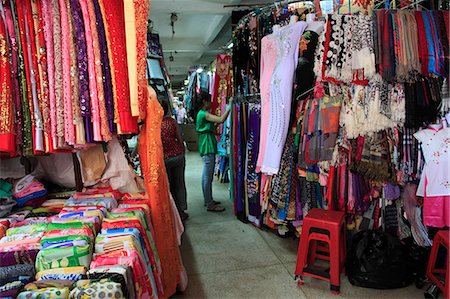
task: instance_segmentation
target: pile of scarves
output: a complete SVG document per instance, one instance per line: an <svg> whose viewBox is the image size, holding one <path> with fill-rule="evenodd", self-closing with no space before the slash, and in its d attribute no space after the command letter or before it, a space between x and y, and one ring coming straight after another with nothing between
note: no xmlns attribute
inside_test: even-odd
<svg viewBox="0 0 450 299"><path fill-rule="evenodd" d="M21 207L25 206L38 207L46 200L47 191L43 184L37 180L31 175L27 175L18 181L14 184L14 192L13 196L17 204L17 206Z"/></svg>
<svg viewBox="0 0 450 299"><path fill-rule="evenodd" d="M0 2L0 82L1 86L0 151L10 156L40 154L85 147L90 143L110 140L114 134L138 133L138 120L144 107L144 90L148 84L146 78L147 25L150 6L150 1L134 1L41 0L8 0Z"/></svg>
<svg viewBox="0 0 450 299"><path fill-rule="evenodd" d="M323 32L312 39L304 35L300 44L302 50L299 56L300 66L292 89L296 100L292 104L290 128L281 159L280 173L270 177L256 173L252 154L259 136L259 124L265 120L250 107L257 104L236 104L233 113L232 141L233 151L233 168L237 174L233 181L233 192L236 215L258 226L264 224L278 231L279 235L295 226L300 233L303 217L314 207L346 211L349 229L374 228L379 227L380 209L377 204L388 199L372 195L379 186L401 185L414 182L421 176L422 159L418 147L412 136L422 126L436 121L437 115L449 112L445 97L448 93L448 87L441 82L448 74L448 44L449 38L448 13L443 11L378 10L372 15L328 15ZM402 208L406 199L402 199L387 207L385 220L392 234L401 238L412 235L418 243L427 245L428 241L420 216L415 215L411 220L413 229L406 229L397 210ZM360 225L362 218L377 222L372 226ZM255 34L250 28L247 34ZM252 50L247 50L245 54L250 55Z"/></svg>
<svg viewBox="0 0 450 299"><path fill-rule="evenodd" d="M153 237L153 229L150 217L150 211L147 201L127 194L123 196L118 192L108 188L90 189L83 193L76 193L68 199L54 195L38 209L18 211L0 220L0 297L23 298L97 298L156 298L163 297L160 278L161 268Z"/></svg>

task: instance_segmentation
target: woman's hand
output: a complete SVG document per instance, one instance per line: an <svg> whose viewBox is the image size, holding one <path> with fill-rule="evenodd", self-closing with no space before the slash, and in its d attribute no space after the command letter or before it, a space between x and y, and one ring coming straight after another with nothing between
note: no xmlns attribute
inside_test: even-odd
<svg viewBox="0 0 450 299"><path fill-rule="evenodd" d="M228 98L228 104L232 104L234 101L234 100L233 96L232 96Z"/></svg>

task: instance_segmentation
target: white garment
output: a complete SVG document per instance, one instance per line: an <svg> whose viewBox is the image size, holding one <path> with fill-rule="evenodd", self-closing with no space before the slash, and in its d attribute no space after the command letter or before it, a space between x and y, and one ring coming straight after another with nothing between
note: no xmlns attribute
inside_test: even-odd
<svg viewBox="0 0 450 299"><path fill-rule="evenodd" d="M264 161L261 168L262 172L270 175L278 173L281 157L288 131L291 108L292 92L294 73L298 63L298 55L300 38L307 26L306 22L297 22L297 23L284 27L278 30L274 31L273 35L276 40L277 48L277 63L270 82L270 104L268 134L266 141L266 148L264 157Z"/></svg>
<svg viewBox="0 0 450 299"><path fill-rule="evenodd" d="M186 116L186 110L183 106L180 110L180 108L177 108L176 115L178 125L179 124L183 124L184 122L184 120Z"/></svg>
<svg viewBox="0 0 450 299"><path fill-rule="evenodd" d="M433 125L428 128L415 133L414 137L421 142L421 148L424 156L425 162L424 168L416 194L423 197L426 193L427 197L434 196L450 196L450 128L445 128L441 125Z"/></svg>

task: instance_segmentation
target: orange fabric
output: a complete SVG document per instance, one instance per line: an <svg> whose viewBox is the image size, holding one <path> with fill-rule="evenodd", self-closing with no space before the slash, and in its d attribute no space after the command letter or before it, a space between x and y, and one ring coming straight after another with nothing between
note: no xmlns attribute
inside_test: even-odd
<svg viewBox="0 0 450 299"><path fill-rule="evenodd" d="M141 168L144 175L148 201L150 206L152 223L153 223L155 234L155 241L162 268L162 272L161 279L164 293L162 297L167 298L173 295L176 291L177 285L180 279L181 265L181 259L175 231L175 227L169 193L168 181L164 164L161 136L161 124L163 116L163 111L156 97L155 91L148 85L144 92L146 100L145 107L146 112L139 140L139 147L141 163Z"/></svg>

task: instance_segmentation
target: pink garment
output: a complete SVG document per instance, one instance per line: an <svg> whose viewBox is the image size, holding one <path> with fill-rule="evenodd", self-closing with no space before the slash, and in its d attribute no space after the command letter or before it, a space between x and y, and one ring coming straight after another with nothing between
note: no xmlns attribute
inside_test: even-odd
<svg viewBox="0 0 450 299"><path fill-rule="evenodd" d="M425 194L423 206L423 219L424 225L434 227L441 228L450 226L450 196L427 196L426 191ZM426 181L425 185L425 191L427 185L428 181Z"/></svg>
<svg viewBox="0 0 450 299"><path fill-rule="evenodd" d="M264 160L261 168L261 172L271 175L278 173L280 164L281 157L287 136L289 125L294 74L298 61L299 44L301 36L307 26L306 22L301 21L294 24L289 25L280 29L274 28L273 38L276 40L277 50L277 62L270 83L270 106L267 137L266 138L265 151L270 153L270 155L264 155Z"/></svg>
<svg viewBox="0 0 450 299"><path fill-rule="evenodd" d="M413 136L421 142L421 147L425 162L424 168L416 195L424 196L424 201L423 214L424 224L428 226L439 227L450 226L450 167L450 128L444 128L443 125L433 125L428 128L415 133Z"/></svg>
<svg viewBox="0 0 450 299"><path fill-rule="evenodd" d="M67 143L71 145L75 144L75 134L73 120L72 102L71 87L71 68L70 45L70 40L68 14L67 7L65 1L67 0L59 0L60 13L61 19L61 31L62 61L63 90L65 119L64 126L64 137Z"/></svg>
<svg viewBox="0 0 450 299"><path fill-rule="evenodd" d="M84 21L84 25L86 40L88 59L89 86L90 93L91 107L91 118L93 125L93 132L95 141L102 141L101 133L100 120L99 102L97 90L97 83L95 67L95 58L93 44L92 34L90 25L90 21L87 0L79 0L80 4Z"/></svg>
<svg viewBox="0 0 450 299"><path fill-rule="evenodd" d="M56 139L57 131L56 108L55 81L55 73L53 39L53 14L52 9L51 0L42 0L42 8L44 20L44 32L46 44L47 61L49 88L50 113L51 133L53 144L53 148L56 149L57 147L57 137Z"/></svg>
<svg viewBox="0 0 450 299"><path fill-rule="evenodd" d="M103 75L101 63L101 58L99 40L98 33L96 25L97 20L96 19L95 10L93 1L87 1L90 21L90 26L91 30L95 61L95 69L97 85L97 90L99 106L99 112L102 141L110 141L112 137L110 132L108 116L106 108L106 101L104 96L103 79Z"/></svg>
<svg viewBox="0 0 450 299"><path fill-rule="evenodd" d="M265 120L269 119L270 101L270 83L272 75L276 65L277 58L277 54L276 41L272 35L268 35L262 39L261 44L260 88L261 98L261 119ZM268 129L268 121L261 121L259 151L256 167L256 172L260 172L264 159L266 146L265 148Z"/></svg>
<svg viewBox="0 0 450 299"><path fill-rule="evenodd" d="M43 184L39 182L35 181L33 182L25 188L19 192L14 194L14 197L17 198L21 198L31 194L37 192L44 190L45 188Z"/></svg>

